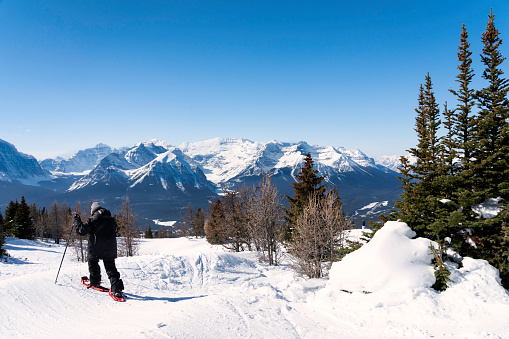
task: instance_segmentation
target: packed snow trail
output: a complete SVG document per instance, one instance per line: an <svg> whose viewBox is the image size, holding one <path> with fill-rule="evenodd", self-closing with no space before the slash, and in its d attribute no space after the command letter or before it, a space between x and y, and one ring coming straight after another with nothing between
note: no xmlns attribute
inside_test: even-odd
<svg viewBox="0 0 509 339"><path fill-rule="evenodd" d="M81 284L80 277L88 274L87 264L77 262L72 251L68 251L56 285L54 280L65 246L7 238L6 248L12 257L8 261L0 264L0 331L2 338L57 338L61 337L164 338L424 338L432 337L509 338L509 299L506 291L498 285L489 265L482 261L466 260L466 269L452 270L454 283L445 293L438 293L428 288L408 288L401 282L399 297L394 299L393 291L382 290L371 294L341 292L337 285L342 283L335 268L331 279L299 279L288 266L271 267L259 262L256 254L251 252L235 253L226 252L222 247L209 245L204 239L185 238L141 240L139 256L117 259L117 266L125 285L126 303L114 302L107 294L89 290ZM354 259L362 266L361 257L373 255L368 248ZM398 269L388 266L405 281L403 265ZM103 284L109 286L102 264ZM412 239L406 249L413 252L414 243Z"/></svg>

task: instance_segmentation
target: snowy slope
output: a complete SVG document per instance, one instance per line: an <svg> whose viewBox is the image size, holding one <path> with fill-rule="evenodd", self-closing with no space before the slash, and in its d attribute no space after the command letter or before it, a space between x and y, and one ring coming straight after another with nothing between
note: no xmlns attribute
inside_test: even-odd
<svg viewBox="0 0 509 339"><path fill-rule="evenodd" d="M375 161L376 164L382 166L391 170L395 172L398 172L398 168L399 168L401 164L401 159L400 161L401 156L397 155L385 155L377 158ZM417 160L417 158L410 154L405 155L405 156L409 161L410 164L415 164Z"/></svg>
<svg viewBox="0 0 509 339"><path fill-rule="evenodd" d="M0 264L0 332L3 338L67 338L71 337L156 338L427 338L508 338L509 296L499 283L496 270L483 261L465 258L463 268L450 267L454 281L444 293L438 293L429 288L432 278L431 259L425 249L429 241L422 239L410 239L412 233L404 223L388 223L368 245L349 255L341 262L333 265L330 279L308 280L297 277L288 266L270 267L260 263L253 252L230 253L217 246L211 246L202 239L183 238L142 240L139 256L117 259L117 265L126 286L127 303L115 303L104 293L87 290L79 283L79 276L87 274L87 264L74 261L72 250L68 250L57 284L53 284L64 246L8 238L6 247L12 258Z"/></svg>
<svg viewBox="0 0 509 339"><path fill-rule="evenodd" d="M377 217L381 214L385 214L389 213L392 208L392 205L389 205L389 201L383 201L381 202L373 202L359 209L355 210L354 214L353 216L357 218L370 219L371 218Z"/></svg>

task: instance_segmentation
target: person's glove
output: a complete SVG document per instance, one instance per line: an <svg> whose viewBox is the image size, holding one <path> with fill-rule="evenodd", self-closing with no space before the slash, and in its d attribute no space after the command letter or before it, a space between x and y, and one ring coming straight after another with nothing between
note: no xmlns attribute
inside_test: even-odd
<svg viewBox="0 0 509 339"><path fill-rule="evenodd" d="M80 216L76 213L75 215L74 213L73 220L73 225L76 229L77 231L78 229L81 225L81 220Z"/></svg>

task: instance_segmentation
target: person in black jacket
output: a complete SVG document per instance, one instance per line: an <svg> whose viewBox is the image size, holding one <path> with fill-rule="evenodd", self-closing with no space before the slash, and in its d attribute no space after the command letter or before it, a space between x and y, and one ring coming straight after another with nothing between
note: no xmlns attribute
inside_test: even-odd
<svg viewBox="0 0 509 339"><path fill-rule="evenodd" d="M123 282L120 278L120 275L115 265L115 259L117 256L117 247L116 238L117 226L115 221L110 212L104 208L97 202L93 202L91 206L91 217L82 223L80 216L76 214L74 217L73 224L78 234L83 235L89 234L88 249L88 262L90 277L90 286L100 286L101 278L101 273L99 264L99 260L102 259L106 272L111 284L111 293L117 297L122 297L122 291L124 288Z"/></svg>

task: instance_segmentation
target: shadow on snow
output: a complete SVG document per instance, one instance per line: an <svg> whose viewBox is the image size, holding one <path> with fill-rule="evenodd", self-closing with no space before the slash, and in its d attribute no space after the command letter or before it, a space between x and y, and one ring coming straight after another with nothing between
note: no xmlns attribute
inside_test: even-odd
<svg viewBox="0 0 509 339"><path fill-rule="evenodd" d="M159 301L176 302L183 301L200 298L206 297L206 295L195 296L185 297L176 297L172 298L170 297L160 297L142 296L130 293L124 293L124 294L129 300L150 301Z"/></svg>

